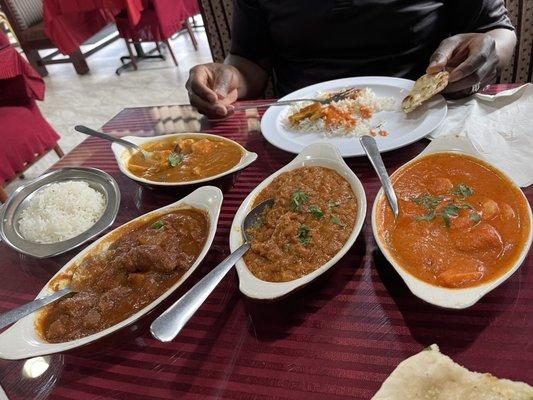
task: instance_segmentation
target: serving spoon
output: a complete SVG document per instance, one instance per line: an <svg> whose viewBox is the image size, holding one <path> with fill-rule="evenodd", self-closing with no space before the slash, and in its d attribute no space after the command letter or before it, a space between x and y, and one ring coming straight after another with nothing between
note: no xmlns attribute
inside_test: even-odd
<svg viewBox="0 0 533 400"><path fill-rule="evenodd" d="M150 158L152 154L152 152L147 151L143 149L139 146L133 143L120 138L97 131L82 125L77 125L73 128L79 132L87 135L96 137L113 142L120 144L133 150L141 153L145 159Z"/></svg>
<svg viewBox="0 0 533 400"><path fill-rule="evenodd" d="M385 167L376 142L374 138L368 135L360 137L360 142L364 150L380 180L386 196L396 219L399 215L399 206L397 197L388 174Z"/></svg>
<svg viewBox="0 0 533 400"><path fill-rule="evenodd" d="M251 247L251 238L248 232L250 228L260 223L263 212L274 204L274 199L269 199L260 203L247 214L242 224L241 229L244 239L244 243L212 270L173 305L152 322L150 329L152 336L162 342L168 342L175 338L185 325L228 272L234 265Z"/></svg>
<svg viewBox="0 0 533 400"><path fill-rule="evenodd" d="M0 314L0 330L16 322L26 316L36 311L49 304L50 304L75 292L71 287L66 287L66 288L59 290L48 296L37 299L16 308L6 313Z"/></svg>

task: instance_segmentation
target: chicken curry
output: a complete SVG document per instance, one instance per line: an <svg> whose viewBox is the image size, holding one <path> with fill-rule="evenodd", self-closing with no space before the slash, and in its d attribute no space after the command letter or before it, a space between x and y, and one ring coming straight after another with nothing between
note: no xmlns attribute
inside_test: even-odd
<svg viewBox="0 0 533 400"><path fill-rule="evenodd" d="M226 172L238 164L243 156L242 148L236 144L229 141L220 139L197 138L170 138L147 143L141 146L145 150L151 153L149 157L145 157L139 152L133 154L128 161L127 168L133 175L155 182L188 182L210 177Z"/></svg>
<svg viewBox="0 0 533 400"><path fill-rule="evenodd" d="M251 228L248 232L252 236L251 249L244 255L244 260L249 270L258 278L266 281L277 282L290 281L308 274L326 263L338 253L347 241L354 228L357 212L357 200L351 186L342 176L332 169L321 167L304 167L280 174L255 199L254 206L267 199L274 198L274 205L265 211L260 224Z"/></svg>
<svg viewBox="0 0 533 400"><path fill-rule="evenodd" d="M528 204L520 189L490 166L472 157L450 153L435 153L421 158L395 174L393 182L399 201L400 215L396 220L384 196L379 200L376 219L379 235L400 267L422 280L434 285L451 288L471 287L497 278L510 269L526 246L531 227Z"/></svg>
<svg viewBox="0 0 533 400"><path fill-rule="evenodd" d="M178 281L196 260L206 243L209 227L207 216L203 211L196 209L181 209L129 226L104 250L98 249L51 282L51 288L57 290L69 284L76 292L73 296L58 301L44 309L37 317L37 330L45 341L56 343L74 340L99 332L124 320L141 310L159 297Z"/></svg>

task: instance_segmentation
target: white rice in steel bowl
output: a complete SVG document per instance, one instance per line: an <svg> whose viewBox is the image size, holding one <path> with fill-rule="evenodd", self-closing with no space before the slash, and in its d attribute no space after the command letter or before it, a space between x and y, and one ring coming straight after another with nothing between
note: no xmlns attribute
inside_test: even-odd
<svg viewBox="0 0 533 400"><path fill-rule="evenodd" d="M384 121L374 121L373 116L377 113L383 111L395 111L399 108L394 98L390 97L379 97L369 88L358 89L356 98L348 98L327 104L349 115L354 121L353 125L339 123L341 124L333 126L328 123L325 117L315 118L304 118L296 123L290 122L290 117L302 110L313 103L297 103L290 106L287 114L283 121L286 129L312 133L321 133L328 137L341 136L359 136L368 135L377 136L377 135L386 136L389 134L381 128ZM338 92L316 92L316 98L322 99ZM361 111L363 107L367 113Z"/></svg>
<svg viewBox="0 0 533 400"><path fill-rule="evenodd" d="M90 228L100 219L106 207L106 201L103 194L89 186L87 182L71 180L52 184L42 189L31 198L27 206L22 212L18 223L20 232L25 239L37 243L57 243L74 237L84 232Z"/></svg>

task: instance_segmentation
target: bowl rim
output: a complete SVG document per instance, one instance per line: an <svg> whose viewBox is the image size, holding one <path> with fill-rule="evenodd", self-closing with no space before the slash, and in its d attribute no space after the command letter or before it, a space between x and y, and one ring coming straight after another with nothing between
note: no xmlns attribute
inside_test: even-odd
<svg viewBox="0 0 533 400"><path fill-rule="evenodd" d="M184 132L154 136L125 136L121 138L130 141L136 145L161 141L173 137L196 138L208 138L226 141L238 146L242 153L240 161L233 167L219 174L191 181L175 182L159 182L146 179L135 175L130 172L127 167L127 163L131 156L128 156L129 150L118 143L112 143L111 148L120 171L129 178L138 182L153 186L168 187L195 185L211 181L233 173L243 169L253 163L258 157L256 153L249 151L239 143L223 136L201 132L191 133Z"/></svg>
<svg viewBox="0 0 533 400"><path fill-rule="evenodd" d="M83 346L96 341L133 323L151 311L183 284L202 262L210 249L216 232L223 198L221 190L212 186L202 186L178 201L136 217L114 229L85 248L59 269L42 288L35 298L39 298L54 292L49 286L54 279L69 268L106 244L116 233L123 232L133 223L144 220L179 209L197 208L206 212L209 223L209 230L204 247L187 272L173 285L152 302L124 320L108 328L88 336L79 339L58 343L50 343L43 340L35 329L35 322L39 312L28 315L17 322L0 334L0 359L14 360L57 353Z"/></svg>
<svg viewBox="0 0 533 400"><path fill-rule="evenodd" d="M533 240L533 215L528 201L520 187L503 171L482 157L470 143L462 138L456 137L452 139L434 140L425 150L415 157L402 165L392 174L391 178L420 159L434 154L443 153L467 156L478 160L488 165L504 177L519 190L527 206L530 223L530 229L528 237L519 256L513 264L505 273L494 279L476 286L461 288L448 288L439 286L426 282L415 276L402 267L392 254L381 238L377 224L377 211L378 203L384 199L384 194L382 188L378 192L374 200L371 213L372 232L377 245L384 256L400 276L412 294L424 301L437 307L453 309L464 309L472 306L487 294L502 284L518 270L527 256Z"/></svg>
<svg viewBox="0 0 533 400"><path fill-rule="evenodd" d="M236 264L237 273L239 278L239 290L248 297L259 300L273 300L284 296L314 280L335 265L351 248L361 233L366 217L367 208L366 195L363 185L355 174L346 163L335 146L327 143L316 143L308 146L296 157L290 162L263 180L244 200L235 214L231 227L229 240L231 251L235 251L243 242L241 231L241 225L245 215L250 209L253 201L260 192L278 176L285 172L307 166L321 166L333 169L348 181L356 197L358 207L356 220L352 232L344 245L335 256L323 265L308 274L296 279L285 282L270 282L262 280L253 275L242 258Z"/></svg>

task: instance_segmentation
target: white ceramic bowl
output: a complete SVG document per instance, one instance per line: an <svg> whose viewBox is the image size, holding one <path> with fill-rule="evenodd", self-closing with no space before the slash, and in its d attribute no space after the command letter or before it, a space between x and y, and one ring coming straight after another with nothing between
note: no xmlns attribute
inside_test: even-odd
<svg viewBox="0 0 533 400"><path fill-rule="evenodd" d="M234 218L230 233L230 251L235 251L243 242L241 227L244 218L250 210L256 196L278 176L283 173L306 166L321 166L330 168L336 171L348 181L357 199L357 215L353 230L346 243L332 259L314 271L300 278L286 282L270 282L259 279L249 271L243 259L239 260L236 265L239 281L239 287L242 293L251 298L269 300L281 297L312 281L329 269L352 247L362 228L366 215L366 197L364 189L360 181L344 161L335 146L323 143L309 145L291 162L267 178L248 195L239 208Z"/></svg>
<svg viewBox="0 0 533 400"><path fill-rule="evenodd" d="M413 294L426 302L436 306L452 309L462 309L472 306L488 293L503 283L520 267L528 253L533 237L532 213L528 201L523 197L528 207L530 223L531 227L527 241L518 259L506 273L491 281L470 288L447 288L436 286L421 280L411 274L399 265L379 235L376 219L378 202L385 197L381 189L377 195L373 205L372 214L372 224L373 234L380 249L386 258L404 281ZM453 136L436 139L419 155L398 169L393 176L419 158L430 154L442 152L463 154L474 157L490 165L496 170L513 182L506 174L486 161L467 139L460 137Z"/></svg>
<svg viewBox="0 0 533 400"><path fill-rule="evenodd" d="M60 269L38 294L37 298L44 297L54 292L47 286L54 278L98 248L100 244L104 244L111 235L124 230L134 221L149 219L157 215L168 213L174 210L193 207L207 212L210 226L205 246L194 263L184 275L170 288L154 301L122 322L99 332L80 339L62 343L49 343L40 338L34 327L37 313L28 315L0 334L0 359L20 359L61 352L88 344L114 332L132 323L151 310L159 304L181 285L194 271L205 257L212 243L217 227L218 219L223 197L222 192L217 188L210 186L203 186L177 202L143 215L121 226L107 234L86 248Z"/></svg>
<svg viewBox="0 0 533 400"><path fill-rule="evenodd" d="M117 143L113 143L111 147L120 170L123 174L132 179L140 182L154 186L164 186L171 187L198 184L214 180L221 177L231 174L248 166L257 159L257 153L250 152L238 143L234 141L221 136L203 133L179 133L152 137L144 137L128 136L121 138L135 144L140 145L151 142L155 142L172 138L188 139L187 138L199 139L203 138L226 141L236 145L240 148L243 154L239 163L232 168L219 174L201 179L192 181L178 182L160 182L148 180L137 176L133 174L128 170L127 165L131 155L130 150Z"/></svg>

